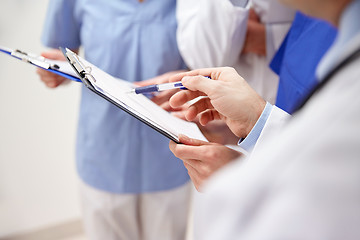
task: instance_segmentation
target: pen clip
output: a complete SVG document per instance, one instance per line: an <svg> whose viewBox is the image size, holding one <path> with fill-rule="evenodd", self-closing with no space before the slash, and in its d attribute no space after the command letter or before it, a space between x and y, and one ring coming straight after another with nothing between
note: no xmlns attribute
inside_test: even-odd
<svg viewBox="0 0 360 240"><path fill-rule="evenodd" d="M45 69L49 69L51 66L51 64L45 61L45 58L41 56L37 56L37 55L24 52L20 50L17 49L13 51L12 50L11 55L25 62L30 63L34 65L38 66Z"/></svg>

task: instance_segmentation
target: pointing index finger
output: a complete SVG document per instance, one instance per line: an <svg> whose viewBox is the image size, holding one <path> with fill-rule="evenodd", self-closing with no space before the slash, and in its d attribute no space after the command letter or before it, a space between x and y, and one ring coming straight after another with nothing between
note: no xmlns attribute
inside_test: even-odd
<svg viewBox="0 0 360 240"><path fill-rule="evenodd" d="M183 86L192 91L199 91L205 93L208 97L214 88L215 89L216 89L219 83L216 81L200 75L196 75L198 76L185 76L182 78L182 82Z"/></svg>
<svg viewBox="0 0 360 240"><path fill-rule="evenodd" d="M221 72L221 68L206 68L202 69L199 69L186 72L184 72L177 74L174 75L169 78L169 82L174 82L181 81L183 77L188 76L196 76L200 75L203 76L207 76L214 80L217 80L218 78L219 73Z"/></svg>

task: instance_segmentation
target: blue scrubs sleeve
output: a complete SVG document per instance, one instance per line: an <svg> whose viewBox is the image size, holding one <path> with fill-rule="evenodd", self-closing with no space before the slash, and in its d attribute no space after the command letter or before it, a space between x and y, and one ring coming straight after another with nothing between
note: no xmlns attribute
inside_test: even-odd
<svg viewBox="0 0 360 240"><path fill-rule="evenodd" d="M76 0L49 0L48 10L44 26L42 37L42 43L47 46L52 48L65 47L72 49L77 49L80 45L80 22L76 18L75 14L76 6Z"/></svg>

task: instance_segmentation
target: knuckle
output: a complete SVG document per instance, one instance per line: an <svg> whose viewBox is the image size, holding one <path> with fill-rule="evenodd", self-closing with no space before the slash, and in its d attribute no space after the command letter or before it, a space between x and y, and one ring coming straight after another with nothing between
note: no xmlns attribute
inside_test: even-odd
<svg viewBox="0 0 360 240"><path fill-rule="evenodd" d="M228 71L234 71L234 68L232 67L227 66L223 68L223 70Z"/></svg>
<svg viewBox="0 0 360 240"><path fill-rule="evenodd" d="M183 156L183 151L181 151L181 149L177 146L173 149L173 153L175 156L176 157L180 159L182 159L184 155Z"/></svg>
<svg viewBox="0 0 360 240"><path fill-rule="evenodd" d="M219 156L217 152L212 149L208 149L206 152L206 158L211 161L217 160L217 159Z"/></svg>
<svg viewBox="0 0 360 240"><path fill-rule="evenodd" d="M211 170L210 166L206 165L208 164L204 164L200 166L198 170L200 175L204 177L207 177L211 175Z"/></svg>
<svg viewBox="0 0 360 240"><path fill-rule="evenodd" d="M198 84L201 80L202 79L201 76L194 76L192 79L193 84Z"/></svg>

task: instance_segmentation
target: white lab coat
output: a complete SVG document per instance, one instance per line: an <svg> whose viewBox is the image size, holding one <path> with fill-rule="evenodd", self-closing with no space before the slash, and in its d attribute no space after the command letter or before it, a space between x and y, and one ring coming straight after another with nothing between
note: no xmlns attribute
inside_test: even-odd
<svg viewBox="0 0 360 240"><path fill-rule="evenodd" d="M250 158L240 160L224 168L210 181L202 200L198 207L198 216L202 217L201 235L198 235L198 240L239 239L247 240L312 239L339 239L354 240L360 238L360 102L359 94L360 88L360 59L358 58L339 71L318 94L313 97L302 110L290 119L284 122L284 113L275 107ZM360 48L360 35L358 35L352 45L348 45L344 52L350 52Z"/></svg>
<svg viewBox="0 0 360 240"><path fill-rule="evenodd" d="M263 98L271 103L275 102L278 84L278 77L272 72L268 66L271 59L275 51L281 44L289 28L294 16L294 11L284 7L275 0L254 0L252 4L254 8L260 16L262 22L266 24L267 28L267 57L261 57L254 54L249 54L240 57L246 35L248 14L250 4L245 8L237 7L232 4L230 0L177 0L177 15L178 25L177 36L178 46L181 54L189 68L194 69L201 68L230 66L234 67Z"/></svg>

